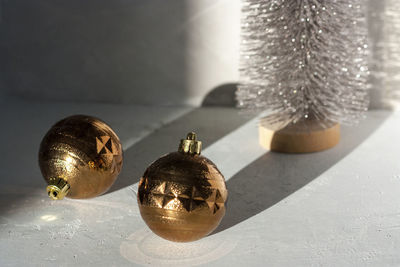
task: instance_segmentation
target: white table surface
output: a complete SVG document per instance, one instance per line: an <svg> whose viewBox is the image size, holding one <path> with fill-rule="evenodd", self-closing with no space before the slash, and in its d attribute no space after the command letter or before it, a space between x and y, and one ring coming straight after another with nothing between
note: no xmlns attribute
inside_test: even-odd
<svg viewBox="0 0 400 267"><path fill-rule="evenodd" d="M0 113L1 125L0 138L2 153L0 163L0 266L95 266L169 265L180 266L193 265L216 266L400 266L400 112L370 111L367 118L356 127L342 127L342 139L339 145L330 150L314 154L292 155L268 152L259 147L257 137L257 119L241 116L233 108L200 108L133 106L117 106L100 104L38 103L10 100L1 104ZM192 243L175 243L163 240L152 233L141 219L136 200L137 183L147 166L161 155L177 149L178 142L190 130L195 130L204 144L203 154L215 162L225 176L229 192L228 210L219 228L210 236ZM120 136L125 151L124 166L120 177L108 193L94 199L52 201L46 196L45 183L38 168L37 155L40 141L52 124L63 117L77 113L97 116L109 123Z"/></svg>

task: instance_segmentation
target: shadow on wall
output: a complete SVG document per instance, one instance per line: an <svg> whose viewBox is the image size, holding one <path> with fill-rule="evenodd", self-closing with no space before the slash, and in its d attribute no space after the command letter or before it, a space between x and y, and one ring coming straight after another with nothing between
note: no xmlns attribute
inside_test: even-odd
<svg viewBox="0 0 400 267"><path fill-rule="evenodd" d="M82 101L150 103L165 101L165 104L176 101L185 91L185 58L186 40L180 25L185 21L186 1L168 1L164 0L142 1L135 0L131 1L120 0L114 1L99 0L81 1L69 1L49 0L29 1L20 0L3 2L0 40L1 76L11 94L31 98ZM175 90L167 90L163 88L172 88Z"/></svg>
<svg viewBox="0 0 400 267"><path fill-rule="evenodd" d="M212 90L207 94L202 103L203 108L204 107L216 106L231 107L236 107L237 105L237 101L235 93L237 89L238 84L236 83L227 83L229 84L224 84L217 87Z"/></svg>
<svg viewBox="0 0 400 267"><path fill-rule="evenodd" d="M112 103L154 104L169 105L197 105L212 86L229 80L236 81L238 35L239 27L228 27L238 20L239 1L227 1L153 0L149 1L129 0L99 0L79 1L41 0L35 1L17 0L1 2L2 13L0 20L0 84L4 83L7 94L31 99L73 101L90 101Z"/></svg>
<svg viewBox="0 0 400 267"><path fill-rule="evenodd" d="M222 222L214 234L227 229L246 220L251 217L260 213L282 200L318 177L349 154L367 139L387 118L390 114L390 111L384 114L380 113L361 122L359 125L351 127L342 127L342 137L340 143L335 147L329 150L315 153L303 154L287 154L272 152L267 153L243 169L227 182L229 193L228 208L225 216Z"/></svg>

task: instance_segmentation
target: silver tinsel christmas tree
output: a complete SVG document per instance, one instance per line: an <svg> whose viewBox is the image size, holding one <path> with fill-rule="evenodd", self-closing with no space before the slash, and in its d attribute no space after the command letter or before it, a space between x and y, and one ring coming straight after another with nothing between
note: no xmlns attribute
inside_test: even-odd
<svg viewBox="0 0 400 267"><path fill-rule="evenodd" d="M333 122L349 124L356 123L368 108L368 88L367 84L368 68L368 54L367 31L362 0L243 0L242 15L242 27L241 64L240 68L241 82L237 92L238 106L253 110L270 110L269 115L262 121L272 125L286 125L291 122L295 123L303 119L317 119L323 126Z"/></svg>

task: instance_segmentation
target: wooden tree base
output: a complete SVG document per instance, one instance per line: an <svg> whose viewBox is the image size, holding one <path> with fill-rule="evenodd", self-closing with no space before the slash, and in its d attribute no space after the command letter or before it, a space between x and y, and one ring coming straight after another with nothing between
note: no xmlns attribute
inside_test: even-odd
<svg viewBox="0 0 400 267"><path fill-rule="evenodd" d="M320 125L320 123L314 120L307 120L294 124L290 124L282 129L277 131L269 129L264 125L259 125L259 139L261 146L269 150L278 152L289 153L305 153L321 151L331 148L338 144L340 137L340 125L336 123L325 128Z"/></svg>

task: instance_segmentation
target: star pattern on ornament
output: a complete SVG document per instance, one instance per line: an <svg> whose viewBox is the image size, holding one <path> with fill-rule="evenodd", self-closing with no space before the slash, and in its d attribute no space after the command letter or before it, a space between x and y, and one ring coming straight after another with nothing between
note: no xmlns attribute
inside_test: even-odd
<svg viewBox="0 0 400 267"><path fill-rule="evenodd" d="M191 189L191 192L189 192L185 194L180 194L178 197L178 198L181 202L186 210L189 211L195 210L197 207L202 205L205 201L205 199L201 196L200 191L197 190L195 186L194 185Z"/></svg>
<svg viewBox="0 0 400 267"><path fill-rule="evenodd" d="M164 208L171 204L170 202L174 200L176 197L176 195L169 189L171 188L167 188L167 182L162 182L162 183L154 187L154 188L151 192L153 198L157 204L158 207L163 208Z"/></svg>
<svg viewBox="0 0 400 267"><path fill-rule="evenodd" d="M219 189L215 189L217 190L214 190L210 197L206 199L207 204L214 214L222 207L223 207L226 200L222 195Z"/></svg>
<svg viewBox="0 0 400 267"><path fill-rule="evenodd" d="M146 178L142 178L139 184L139 188L138 197L141 205L147 205L165 209L177 210L181 207L188 212L191 212L202 208L206 208L214 214L220 210L224 206L226 199L226 194L222 194L219 189L212 188L208 188L209 193L207 197L202 196L201 191L196 188L196 186L189 186L185 187L177 183L165 181L160 182L158 181L150 181Z"/></svg>
<svg viewBox="0 0 400 267"><path fill-rule="evenodd" d="M101 137L96 137L96 144L97 152L98 154L107 155L117 155L118 153L118 151L115 145L110 136L99 136Z"/></svg>

